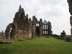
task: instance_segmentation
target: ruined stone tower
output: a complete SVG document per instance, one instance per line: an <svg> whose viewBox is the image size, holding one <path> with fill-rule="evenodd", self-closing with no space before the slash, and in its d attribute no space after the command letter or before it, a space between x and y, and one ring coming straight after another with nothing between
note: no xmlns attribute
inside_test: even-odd
<svg viewBox="0 0 72 54"><path fill-rule="evenodd" d="M37 16L33 16L32 27L32 36L34 37L38 36L38 37L42 36L42 27L43 23L42 25L42 20L41 18L39 22L36 17Z"/></svg>
<svg viewBox="0 0 72 54"><path fill-rule="evenodd" d="M17 11L13 20L13 23L9 24L6 29L5 34L6 32L6 37L7 36L9 36L9 35L7 35L7 33L11 35L10 36L10 38L31 38L32 37L31 32L32 34L31 30L31 26L30 22L32 22L28 19L28 15L25 16L25 12L23 8L22 9L20 4L18 12ZM11 32L10 33L10 28L11 28ZM12 26L13 25L15 26Z"/></svg>
<svg viewBox="0 0 72 54"><path fill-rule="evenodd" d="M15 39L17 38L18 39L26 38L39 37L43 35L43 32L47 32L44 34L46 35L51 35L51 23L50 22L46 22L48 23L46 24L42 22L42 19L41 19L38 21L35 15L34 17L33 15L32 20L30 19L32 18L28 18L28 14L25 15L25 11L24 10L21 6L20 4L18 12L16 12L15 16L12 23L10 23L7 27L5 31L5 36L6 34L7 39L12 39L10 38ZM43 26L46 26L46 30L44 27L45 31L43 30Z"/></svg>

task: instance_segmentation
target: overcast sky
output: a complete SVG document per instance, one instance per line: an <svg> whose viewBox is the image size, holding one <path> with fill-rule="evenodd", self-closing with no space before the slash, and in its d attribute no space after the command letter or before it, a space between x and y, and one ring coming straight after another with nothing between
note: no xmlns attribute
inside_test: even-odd
<svg viewBox="0 0 72 54"><path fill-rule="evenodd" d="M41 18L44 20L42 21L46 20L51 22L52 26L52 30L54 34L59 34L64 30L67 32L65 33L69 35L70 33L70 13L69 15L67 0L0 0L0 31L4 30L3 31L5 30L7 25L12 22L16 12L18 11L19 5L21 5L24 9L26 14L29 14L29 17L33 18L32 17L34 14L38 19L39 20Z"/></svg>

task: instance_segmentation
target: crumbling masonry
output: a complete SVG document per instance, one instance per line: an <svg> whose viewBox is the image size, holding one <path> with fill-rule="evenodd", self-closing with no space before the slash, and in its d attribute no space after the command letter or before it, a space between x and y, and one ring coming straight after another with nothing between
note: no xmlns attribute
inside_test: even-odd
<svg viewBox="0 0 72 54"><path fill-rule="evenodd" d="M71 14L70 19L71 31L71 36L72 34L72 0L67 0L69 6L69 10L70 14Z"/></svg>
<svg viewBox="0 0 72 54"><path fill-rule="evenodd" d="M32 17L32 21L31 18L28 18L28 14L25 15L25 12L23 8L21 8L21 4L17 13L16 11L16 13L12 23L10 23L7 27L5 31L6 38L9 39L16 39L20 38L18 39L22 38L20 39L24 38L28 38L39 37L44 35L45 36L52 35L52 31L51 28L52 30L51 22L47 22L46 19L43 23L41 18L39 22L35 16Z"/></svg>

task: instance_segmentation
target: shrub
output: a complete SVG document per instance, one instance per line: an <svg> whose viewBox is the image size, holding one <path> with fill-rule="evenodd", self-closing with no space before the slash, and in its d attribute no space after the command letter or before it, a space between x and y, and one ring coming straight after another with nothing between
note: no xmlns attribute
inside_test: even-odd
<svg viewBox="0 0 72 54"><path fill-rule="evenodd" d="M67 37L66 36L65 41L72 42L72 37Z"/></svg>

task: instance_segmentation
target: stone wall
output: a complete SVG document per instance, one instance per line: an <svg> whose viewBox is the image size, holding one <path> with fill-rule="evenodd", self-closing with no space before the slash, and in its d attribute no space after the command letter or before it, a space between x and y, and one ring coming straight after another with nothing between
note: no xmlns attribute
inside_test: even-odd
<svg viewBox="0 0 72 54"><path fill-rule="evenodd" d="M18 39L27 38L38 37L42 36L43 32L43 23L41 18L39 21L38 21L35 15L34 17L33 15L32 20L30 20L32 19L28 17L28 14L25 14L25 12L23 8L22 8L20 4L18 12L16 12L15 16L12 23L10 23L7 27L5 31L6 38L9 39ZM49 25L49 32L51 32L51 22ZM38 24L38 26L35 25Z"/></svg>
<svg viewBox="0 0 72 54"><path fill-rule="evenodd" d="M71 13L70 19L71 31L71 36L72 34L72 0L67 0L69 8L70 15Z"/></svg>
<svg viewBox="0 0 72 54"><path fill-rule="evenodd" d="M14 38L12 39L16 38L14 39L19 38L31 38L32 35L30 34L32 33L31 30L31 26L30 22L28 18L28 14L27 13L25 17L25 12L23 8L21 8L21 4L18 11L18 13L17 11L13 20L13 23L8 25L6 29L5 35L6 33L7 39L10 35L10 38ZM12 28L11 32L10 29L10 28Z"/></svg>

